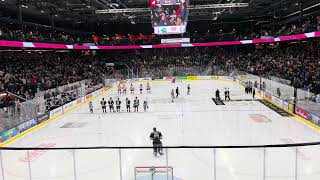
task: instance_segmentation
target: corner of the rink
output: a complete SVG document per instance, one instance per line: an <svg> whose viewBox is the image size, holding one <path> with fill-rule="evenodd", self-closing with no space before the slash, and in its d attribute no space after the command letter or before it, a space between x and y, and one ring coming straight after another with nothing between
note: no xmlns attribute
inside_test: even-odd
<svg viewBox="0 0 320 180"><path fill-rule="evenodd" d="M99 94L90 96L91 97L87 98L82 102L78 104L77 104L73 107L64 111L60 114L53 117L41 123L34 126L23 132L18 134L4 142L0 143L0 147L5 147L16 141L21 138L31 134L32 133L47 125L53 121L68 113L73 111L78 108L92 100L96 99L98 97L106 94L116 87L116 85L109 88L102 88L101 92Z"/></svg>

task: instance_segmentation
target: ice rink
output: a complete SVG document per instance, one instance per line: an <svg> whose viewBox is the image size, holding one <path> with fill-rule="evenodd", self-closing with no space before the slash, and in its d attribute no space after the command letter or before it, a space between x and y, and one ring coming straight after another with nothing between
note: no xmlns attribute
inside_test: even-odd
<svg viewBox="0 0 320 180"><path fill-rule="evenodd" d="M169 82L151 82L152 94L147 94L145 90L142 95L137 92L139 83L134 84L136 89L135 94L118 95L116 88L104 95L104 99L114 98L120 98L122 102L122 113L103 113L99 104L102 96L93 99L94 113L90 113L87 103L55 120L30 134L21 138L9 145L11 147L76 147L121 146L125 147L138 146L152 146L149 136L154 126L163 133L163 146L214 146L237 145L258 145L314 142L319 141L320 133L292 117L283 117L257 101L243 101L247 99L252 99L251 95L246 95L242 87L234 82L211 80L178 82L174 84ZM0 178L7 180L24 180L28 179L41 180L71 180L75 179L84 180L135 180L134 167L141 166L165 166L168 159L168 165L173 168L175 180L293 180L320 180L320 146L309 146L308 147L221 149L168 149L166 156L154 157L151 149L94 149L43 151L36 150L24 151L1 151L3 173ZM144 113L141 105L138 113L126 113L124 101L127 96L132 102L136 95L140 100L140 105L145 98L149 103L149 109ZM231 93L231 99L237 99L241 101L226 102L224 106L218 106L211 100L217 87L221 92L222 96L225 88L229 88ZM170 96L170 90L179 87L181 94L172 104ZM140 180L152 179L146 175L138 175ZM187 84L191 84L191 95L187 95ZM163 180L167 177L158 175L154 179ZM145 81L142 86L146 87Z"/></svg>

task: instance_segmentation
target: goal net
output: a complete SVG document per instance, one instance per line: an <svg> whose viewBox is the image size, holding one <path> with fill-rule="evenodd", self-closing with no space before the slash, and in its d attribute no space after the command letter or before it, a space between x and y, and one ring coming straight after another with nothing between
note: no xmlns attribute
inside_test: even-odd
<svg viewBox="0 0 320 180"><path fill-rule="evenodd" d="M135 180L174 180L173 177L173 168L169 166L168 167L164 166L141 166L139 167L135 167Z"/></svg>

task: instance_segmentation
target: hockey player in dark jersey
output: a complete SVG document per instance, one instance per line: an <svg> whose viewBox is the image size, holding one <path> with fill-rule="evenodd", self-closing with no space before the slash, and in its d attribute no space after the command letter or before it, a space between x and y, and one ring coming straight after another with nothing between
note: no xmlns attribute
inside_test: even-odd
<svg viewBox="0 0 320 180"><path fill-rule="evenodd" d="M153 146L154 154L156 157L158 153L161 155L163 155L162 142L161 143L162 136L161 132L156 130L156 128L153 128L153 132L150 134L150 138L153 142Z"/></svg>
<svg viewBox="0 0 320 180"><path fill-rule="evenodd" d="M120 113L121 102L119 98L116 100L116 111Z"/></svg>
<svg viewBox="0 0 320 180"><path fill-rule="evenodd" d="M126 106L127 112L131 112L130 106L131 102L127 97L125 101L126 101Z"/></svg>
<svg viewBox="0 0 320 180"><path fill-rule="evenodd" d="M114 102L112 98L110 98L108 102L109 106L110 113L111 112L113 112L111 111L115 112L114 107Z"/></svg>
<svg viewBox="0 0 320 180"><path fill-rule="evenodd" d="M106 110L106 103L107 103L103 97L100 103L102 107L103 113L104 113L108 112Z"/></svg>
<svg viewBox="0 0 320 180"><path fill-rule="evenodd" d="M139 101L137 97L134 99L133 106L134 108L134 112L138 112L139 105Z"/></svg>
<svg viewBox="0 0 320 180"><path fill-rule="evenodd" d="M179 94L179 88L177 86L176 91L176 98L178 98Z"/></svg>

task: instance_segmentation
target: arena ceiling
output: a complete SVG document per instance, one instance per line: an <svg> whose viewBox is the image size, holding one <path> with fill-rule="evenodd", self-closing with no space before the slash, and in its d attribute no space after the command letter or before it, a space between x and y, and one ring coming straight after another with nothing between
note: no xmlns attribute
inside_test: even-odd
<svg viewBox="0 0 320 180"><path fill-rule="evenodd" d="M42 24L51 25L52 20L61 27L70 25L85 24L89 26L93 24L136 24L150 23L150 12L147 11L135 12L130 11L136 8L148 8L149 4L149 0L0 0L0 17L9 17L19 19L19 10L24 21L32 22ZM300 6L305 9L304 14L317 13L320 8L319 0L189 0L190 7L194 7L204 5L225 4L234 3L248 3L248 7L224 8L194 8L190 10L189 21L193 22L202 21L211 21L219 23L237 23L245 21L251 21L257 24L270 23L270 19L281 19L281 21L287 21L299 17L299 12ZM97 14L96 10L106 10L115 11L124 10L130 12L120 12L101 14Z"/></svg>

